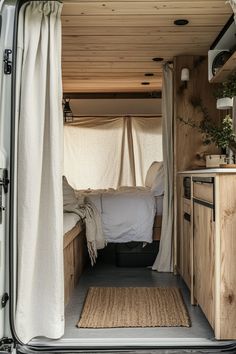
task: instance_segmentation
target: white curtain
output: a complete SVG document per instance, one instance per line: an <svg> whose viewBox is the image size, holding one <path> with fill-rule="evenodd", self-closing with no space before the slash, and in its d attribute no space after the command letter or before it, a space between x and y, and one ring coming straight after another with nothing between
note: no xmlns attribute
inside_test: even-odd
<svg viewBox="0 0 236 354"><path fill-rule="evenodd" d="M122 185L131 186L143 186L145 182L146 172L153 161L162 160L162 121L161 117L88 117L81 118L72 124L64 127L64 172L70 184L76 189L85 189L90 188L94 189L111 188L116 188Z"/></svg>
<svg viewBox="0 0 236 354"><path fill-rule="evenodd" d="M160 246L159 252L152 269L162 272L169 272L173 271L172 249L173 233L173 158L173 69L167 64L163 66L163 82L162 95L163 137L163 150L164 172L165 179L164 184L164 192L162 226Z"/></svg>
<svg viewBox="0 0 236 354"><path fill-rule="evenodd" d="M55 339L61 337L64 332L64 295L63 272L63 202L62 198L63 150L62 82L61 75L61 14L62 6L59 2L49 1L33 1L24 7L19 29L18 44L18 65L22 63L17 85L19 102L16 102L19 112L18 153L18 290L16 308L16 327L19 338L25 343L35 336L44 336Z"/></svg>

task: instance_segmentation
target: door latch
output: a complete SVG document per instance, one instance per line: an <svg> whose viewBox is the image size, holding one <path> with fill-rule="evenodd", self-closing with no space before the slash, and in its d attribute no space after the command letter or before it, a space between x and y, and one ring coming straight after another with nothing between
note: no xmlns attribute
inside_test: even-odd
<svg viewBox="0 0 236 354"><path fill-rule="evenodd" d="M10 58L12 54L12 50L10 49L5 49L4 54L4 72L6 75L10 75L12 72L12 62L11 58Z"/></svg>
<svg viewBox="0 0 236 354"><path fill-rule="evenodd" d="M0 169L0 224L2 224L2 214L4 210L5 212L5 207L3 205L3 191L6 194L8 191L9 180L8 175L8 170L6 169Z"/></svg>
<svg viewBox="0 0 236 354"><path fill-rule="evenodd" d="M12 351L12 347L13 349L14 342L12 338L4 337L0 339L0 351L6 353L11 353Z"/></svg>
<svg viewBox="0 0 236 354"><path fill-rule="evenodd" d="M7 303L9 299L9 297L8 293L4 293L1 300L1 307L4 308L5 308Z"/></svg>

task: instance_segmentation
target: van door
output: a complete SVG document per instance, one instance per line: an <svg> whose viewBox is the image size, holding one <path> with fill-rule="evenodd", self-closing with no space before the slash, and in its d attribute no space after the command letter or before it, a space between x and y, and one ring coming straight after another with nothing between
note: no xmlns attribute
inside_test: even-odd
<svg viewBox="0 0 236 354"><path fill-rule="evenodd" d="M1 0L0 3L0 83L0 350L3 351L9 350L9 345L11 345L12 341L10 337L9 322L9 281L8 277L9 271L8 263L9 225L9 195L10 155L11 119L11 96L12 74L12 57L14 22L15 6L12 2Z"/></svg>

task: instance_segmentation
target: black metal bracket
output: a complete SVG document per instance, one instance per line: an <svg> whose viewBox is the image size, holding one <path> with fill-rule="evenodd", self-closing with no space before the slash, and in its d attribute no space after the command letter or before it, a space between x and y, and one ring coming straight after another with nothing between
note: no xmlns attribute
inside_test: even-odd
<svg viewBox="0 0 236 354"><path fill-rule="evenodd" d="M1 307L4 308L5 308L7 303L9 299L9 294L8 293L4 293L1 300Z"/></svg>
<svg viewBox="0 0 236 354"><path fill-rule="evenodd" d="M12 54L12 50L10 49L5 49L4 54L4 72L6 75L10 75L12 72L12 59L10 59L10 57Z"/></svg>

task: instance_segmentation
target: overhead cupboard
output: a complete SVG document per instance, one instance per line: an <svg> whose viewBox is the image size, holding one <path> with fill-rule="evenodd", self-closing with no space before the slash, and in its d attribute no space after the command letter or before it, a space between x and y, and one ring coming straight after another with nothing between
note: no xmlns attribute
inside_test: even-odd
<svg viewBox="0 0 236 354"><path fill-rule="evenodd" d="M181 184L179 219L179 231L178 235L179 253L178 269L190 290L192 305L199 305L207 318L215 333L216 339L232 339L236 337L236 274L233 270L236 264L235 256L236 252L236 240L235 236L236 224L236 170L226 171L218 169L219 170L191 171L183 172L178 175L180 186ZM186 194L186 179L192 187Z"/></svg>

